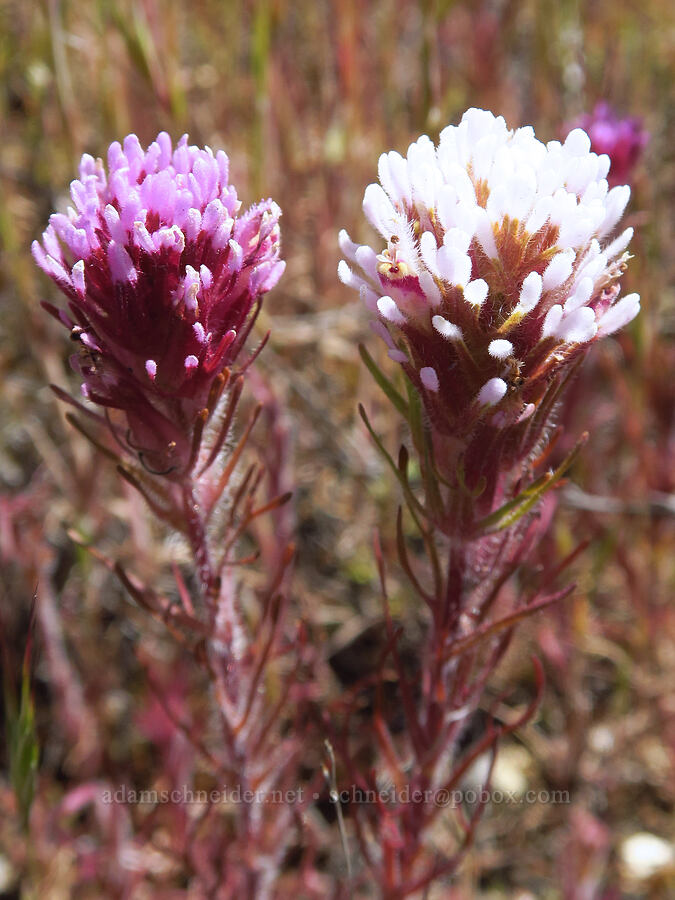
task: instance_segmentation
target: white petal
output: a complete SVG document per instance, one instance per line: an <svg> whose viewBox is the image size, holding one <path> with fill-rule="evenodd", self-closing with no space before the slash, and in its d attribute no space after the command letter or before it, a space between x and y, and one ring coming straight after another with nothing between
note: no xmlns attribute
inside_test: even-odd
<svg viewBox="0 0 675 900"><path fill-rule="evenodd" d="M598 335L605 336L611 334L623 327L635 318L640 310L640 296L636 293L632 293L621 299L608 310L604 314L598 322Z"/></svg>
<svg viewBox="0 0 675 900"><path fill-rule="evenodd" d="M567 343L583 343L591 340L596 334L598 329L595 320L595 313L593 309L584 306L573 311L568 315L564 316L556 330L556 336Z"/></svg>
<svg viewBox="0 0 675 900"><path fill-rule="evenodd" d="M399 202L410 204L412 198L410 185L407 173L407 165L402 156L394 151L381 155L378 164L378 174L382 186L394 203Z"/></svg>
<svg viewBox="0 0 675 900"><path fill-rule="evenodd" d="M533 210L527 220L525 227L528 233L533 234L537 232L545 224L549 217L552 205L551 197L546 195L536 202Z"/></svg>
<svg viewBox="0 0 675 900"><path fill-rule="evenodd" d="M542 277L543 289L546 291L554 289L560 286L568 279L572 272L575 255L574 251L570 250L566 250L554 256L544 272Z"/></svg>
<svg viewBox="0 0 675 900"><path fill-rule="evenodd" d="M581 248L585 246L596 230L596 224L593 218L589 216L577 215L562 222L557 241L557 245L562 248Z"/></svg>
<svg viewBox="0 0 675 900"><path fill-rule="evenodd" d="M630 227L623 231L620 235L605 248L604 253L608 261L611 261L625 250L633 237L634 229Z"/></svg>
<svg viewBox="0 0 675 900"><path fill-rule="evenodd" d="M468 283L463 289L464 299L473 306L480 307L485 300L488 294L488 284L482 279L477 279Z"/></svg>
<svg viewBox="0 0 675 900"><path fill-rule="evenodd" d="M443 239L443 244L448 247L453 247L458 249L461 253L466 254L470 245L472 236L461 228L453 227L447 230Z"/></svg>
<svg viewBox="0 0 675 900"><path fill-rule="evenodd" d="M603 237L611 232L623 214L630 198L630 187L627 185L623 185L612 188L608 193L605 204L606 214L602 226L598 232L599 236Z"/></svg>
<svg viewBox="0 0 675 900"><path fill-rule="evenodd" d="M450 340L462 340L463 338L462 332L460 328L443 317L439 315L435 315L432 319L432 325L442 336Z"/></svg>
<svg viewBox="0 0 675 900"><path fill-rule="evenodd" d="M537 272L533 271L528 274L524 280L521 289L519 299L519 306L524 312L529 312L535 308L539 301L541 296L543 286L542 277Z"/></svg>
<svg viewBox="0 0 675 900"><path fill-rule="evenodd" d="M548 312L544 320L541 337L543 339L549 337L554 336L561 321L563 311L562 306L555 304Z"/></svg>
<svg viewBox="0 0 675 900"><path fill-rule="evenodd" d="M432 275L428 271L423 271L418 275L418 279L423 292L431 307L435 308L441 303L442 295Z"/></svg>
<svg viewBox="0 0 675 900"><path fill-rule="evenodd" d="M361 278L355 274L344 260L341 260L338 265L337 273L339 278L342 283L351 288L358 291L364 283L362 278Z"/></svg>
<svg viewBox="0 0 675 900"><path fill-rule="evenodd" d="M394 300L388 296L382 296L377 302L377 308L382 316L389 321L395 324L402 324L406 321L405 316L401 313Z"/></svg>
<svg viewBox="0 0 675 900"><path fill-rule="evenodd" d="M569 133L564 143L564 147L571 155L580 156L587 154L590 150L591 146L591 141L586 132L579 128L576 128Z"/></svg>
<svg viewBox="0 0 675 900"><path fill-rule="evenodd" d="M593 278L584 276L577 284L571 297L565 302L564 307L565 314L569 314L572 311L588 303L593 293L594 287Z"/></svg>
<svg viewBox="0 0 675 900"><path fill-rule="evenodd" d="M420 238L420 250L424 264L431 273L437 277L441 277L437 261L438 250L435 236L430 232L423 232Z"/></svg>
<svg viewBox="0 0 675 900"><path fill-rule="evenodd" d="M510 341L503 339L498 339L491 341L488 347L488 354L497 359L505 359L513 354L513 346Z"/></svg>
<svg viewBox="0 0 675 900"><path fill-rule="evenodd" d="M445 245L438 249L437 256L437 263L441 278L451 284L463 287L469 282L471 274L472 264L471 258L467 254L456 247L449 247Z"/></svg>
<svg viewBox="0 0 675 900"><path fill-rule="evenodd" d="M458 193L451 184L444 184L439 190L437 196L437 211L438 217L443 228L448 229L455 226L457 215Z"/></svg>
<svg viewBox="0 0 675 900"><path fill-rule="evenodd" d="M355 261L361 268L366 276L377 283L378 278L377 267L377 256L374 250L370 247L366 245L358 246L355 252Z"/></svg>
<svg viewBox="0 0 675 900"><path fill-rule="evenodd" d="M367 218L387 241L394 230L398 217L392 204L382 187L378 184L370 184L366 189L363 201L363 208Z"/></svg>
<svg viewBox="0 0 675 900"><path fill-rule="evenodd" d="M483 385L476 399L480 405L493 406L503 398L507 391L507 384L502 378L492 378Z"/></svg>
<svg viewBox="0 0 675 900"><path fill-rule="evenodd" d="M341 229L338 236L338 244L343 255L351 262L355 262L355 255L359 245L351 240L348 233L345 229Z"/></svg>
<svg viewBox="0 0 675 900"><path fill-rule="evenodd" d="M475 234L485 253L489 258L496 259L498 255L492 224L486 211L482 208L479 212L475 228Z"/></svg>

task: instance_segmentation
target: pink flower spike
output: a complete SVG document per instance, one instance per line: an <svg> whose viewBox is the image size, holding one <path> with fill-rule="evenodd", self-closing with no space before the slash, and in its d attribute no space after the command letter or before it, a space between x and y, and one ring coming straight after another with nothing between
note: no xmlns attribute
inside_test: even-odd
<svg viewBox="0 0 675 900"><path fill-rule="evenodd" d="M179 476L191 458L192 428L210 398L214 378L233 362L243 342L235 340L237 334L246 334L262 297L279 280L285 264L280 260L279 207L269 199L239 213L241 205L227 177L228 157L181 142L174 148L164 132L145 150L134 135L108 148L108 173L101 162L85 155L71 189L74 209L52 216L41 242L33 244L34 259L67 296L71 315L61 321L77 324L81 347L96 354L95 363L83 353L74 354L70 362L85 382L83 393L98 404L120 410L128 416L129 447L143 447L143 464ZM161 370L161 393L151 384Z"/></svg>
<svg viewBox="0 0 675 900"><path fill-rule="evenodd" d="M630 182L633 170L648 142L649 136L643 127L640 119L632 116L620 118L607 102L599 101L592 112L580 117L575 124L584 129L589 136L592 150L596 153L604 156L611 165L609 174L610 184L621 184Z"/></svg>

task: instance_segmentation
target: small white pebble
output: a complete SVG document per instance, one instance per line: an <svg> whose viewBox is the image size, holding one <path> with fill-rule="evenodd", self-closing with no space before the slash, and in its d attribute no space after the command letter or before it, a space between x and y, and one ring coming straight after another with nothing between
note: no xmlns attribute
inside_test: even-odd
<svg viewBox="0 0 675 900"><path fill-rule="evenodd" d="M653 834L646 832L640 832L632 835L623 841L620 848L621 859L628 872L635 878L639 880L646 880L663 871L675 866L675 851L672 844Z"/></svg>

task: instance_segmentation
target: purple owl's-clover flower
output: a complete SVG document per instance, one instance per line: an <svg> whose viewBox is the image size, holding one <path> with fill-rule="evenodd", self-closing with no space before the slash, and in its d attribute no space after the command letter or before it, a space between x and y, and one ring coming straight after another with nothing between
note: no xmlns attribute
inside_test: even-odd
<svg viewBox="0 0 675 900"><path fill-rule="evenodd" d="M597 103L592 112L580 116L571 126L583 129L589 136L592 148L597 154L606 154L611 162L608 179L611 186L630 182L633 170L649 140L648 132L643 128L641 120L637 117L620 118L607 102L602 101Z"/></svg>
<svg viewBox="0 0 675 900"><path fill-rule="evenodd" d="M465 113L459 126L444 128L437 147L424 135L409 147L407 159L395 152L382 154L379 163L380 183L367 187L363 204L367 218L380 234L383 246L356 245L343 230L339 242L345 258L338 267L341 280L358 291L375 318L373 328L387 344L390 358L401 365L423 401L448 478L459 463L478 480L528 457L543 435L561 379L594 341L625 326L640 310L637 293L618 299L619 283L633 229L613 236L631 193L628 186L608 188L609 157L592 153L589 137L577 128L563 142L540 143L530 126L510 131L503 118L475 108Z"/></svg>
<svg viewBox="0 0 675 900"><path fill-rule="evenodd" d="M241 205L234 187L228 183L229 162L225 152L189 145L185 135L173 150L169 136L162 132L145 151L134 134L109 146L107 175L102 161L83 155L79 179L71 183L73 205L65 214L53 214L41 241L32 246L34 259L69 298L67 312L45 303L46 309L68 327L81 348L70 362L83 378L82 394L95 404L125 412L127 441L153 470L183 471L190 459L193 428L224 368L233 362L251 329L262 295L276 285L286 265L279 258L279 206L267 199L239 215Z"/></svg>

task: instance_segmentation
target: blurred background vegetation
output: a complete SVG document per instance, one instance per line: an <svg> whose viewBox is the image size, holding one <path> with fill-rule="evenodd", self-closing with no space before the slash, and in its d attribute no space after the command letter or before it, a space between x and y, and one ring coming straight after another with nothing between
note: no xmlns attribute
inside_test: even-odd
<svg viewBox="0 0 675 900"><path fill-rule="evenodd" d="M371 410L381 432L394 445L398 428L359 363L358 341L371 339L364 310L336 279L338 228L366 240L360 205L381 151L406 148L422 131L433 137L471 105L502 113L511 127L531 123L542 140L564 137L566 124L604 98L622 114L641 115L651 140L635 177L627 224L637 227L623 292L640 291L644 310L626 333L594 349L573 389L564 419L570 443L586 428L591 434L541 553L561 559L584 537L593 542L570 568L578 587L571 601L526 626L519 647L539 648L546 662L549 688L539 719L504 752L503 782L570 789L571 805L536 804L492 812L460 877L457 897L674 897L673 864L640 874L630 862L625 840L640 831L673 843L675 788L675 585L673 431L674 360L675 13L666 0L371 0L120 0L0 0L0 422L0 529L4 534L0 607L6 655L19 673L36 579L47 578L63 631L63 649L77 674L84 702L111 736L106 759L142 772L154 763L132 720L145 691L136 645L148 622L130 607L107 572L68 540L72 526L156 579L175 548L168 544L160 560L138 505L65 422L48 382L76 388L64 335L38 306L53 290L30 258L30 242L41 233L52 210L63 206L80 154L104 155L109 143L134 131L145 146L161 129L229 153L232 178L245 205L269 195L280 203L286 276L267 300L257 333L273 332L259 365L287 412L285 423L299 552L294 592L302 613L320 633L337 678L346 682L381 614L371 547L376 522L394 558L393 518L398 496L355 415L357 397ZM73 746L52 664L40 658L35 677L41 791L54 802L84 772L95 775L97 762L83 740ZM0 896L11 896L26 858L10 816L1 827ZM68 856L49 863L35 850L32 896L69 896ZM526 652L512 654L493 690L521 683L525 700L530 689ZM414 621L402 578L394 602ZM583 876L596 879L598 893L573 893ZM13 808L6 781L1 781L0 803ZM154 655L166 663L158 636Z"/></svg>

